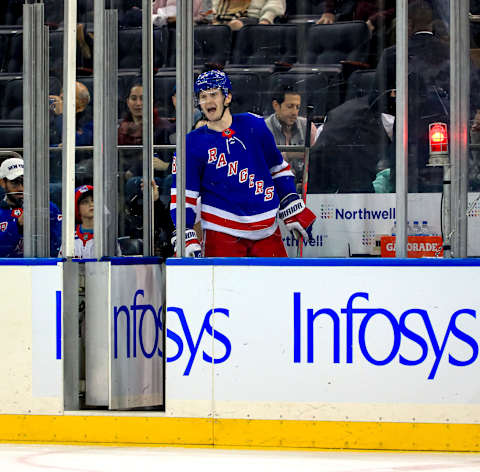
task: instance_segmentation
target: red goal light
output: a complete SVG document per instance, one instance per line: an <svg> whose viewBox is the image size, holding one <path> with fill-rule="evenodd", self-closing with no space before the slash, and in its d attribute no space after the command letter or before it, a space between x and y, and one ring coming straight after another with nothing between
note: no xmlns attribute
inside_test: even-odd
<svg viewBox="0 0 480 472"><path fill-rule="evenodd" d="M433 123L429 125L429 136L430 154L443 153L448 153L448 142L447 125L444 123Z"/></svg>

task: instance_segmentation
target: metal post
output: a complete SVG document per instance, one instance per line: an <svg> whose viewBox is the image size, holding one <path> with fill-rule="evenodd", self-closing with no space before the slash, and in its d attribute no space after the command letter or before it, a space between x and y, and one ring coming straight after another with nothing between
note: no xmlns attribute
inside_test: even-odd
<svg viewBox="0 0 480 472"><path fill-rule="evenodd" d="M105 231L104 240L104 255L115 257L116 253L118 234L118 152L117 147L118 95L118 10L106 10L104 23L105 29L105 44L104 49L105 53L104 88L104 115L104 161L103 172L104 177L102 190L104 201L103 222ZM97 191L94 193L96 199ZM96 205L96 209L101 208Z"/></svg>
<svg viewBox="0 0 480 472"><path fill-rule="evenodd" d="M403 258L407 256L407 221L408 189L408 3L403 0L397 0L396 3L396 218L397 222L396 247L396 258Z"/></svg>
<svg viewBox="0 0 480 472"><path fill-rule="evenodd" d="M105 27L105 0L94 0L94 36L95 40L94 47L94 151L93 155L94 165L94 184L95 200L94 223L95 245L95 256L98 260L105 255L105 232L104 219L105 197L103 184L105 179L104 172L104 164L105 128L104 124L105 120L105 99L104 78L105 56L104 52L105 46Z"/></svg>
<svg viewBox="0 0 480 472"><path fill-rule="evenodd" d="M25 171L24 182L24 257L50 257L49 232L49 207L48 124L48 28L44 26L44 4L27 5L27 3L24 7L24 40L23 44L24 76L24 148Z"/></svg>
<svg viewBox="0 0 480 472"><path fill-rule="evenodd" d="M185 219L186 153L186 141L185 137L191 125L191 114L193 91L193 0L177 0L176 48L176 84L177 96L176 119L177 124L176 131L176 214L177 246L177 257L185 257L185 231L186 223Z"/></svg>
<svg viewBox="0 0 480 472"><path fill-rule="evenodd" d="M450 123L451 189L451 231L452 257L467 257L467 216L468 168L468 133L470 98L470 47L469 0L463 0L450 1L450 90Z"/></svg>
<svg viewBox="0 0 480 472"><path fill-rule="evenodd" d="M152 12L152 4L151 0L142 0L142 69L143 101L143 115L142 119L143 127L143 180L144 184L143 191L143 256L149 256L153 255L153 233L152 229L153 217L153 203L151 182L153 178L153 35Z"/></svg>
<svg viewBox="0 0 480 472"><path fill-rule="evenodd" d="M34 5L25 4L23 7L23 69L24 73L23 88L23 105L24 111L23 115L24 123L23 143L24 151L23 155L26 172L24 172L24 257L33 257L34 251L32 237L34 233L33 196L33 183L35 182L34 167L34 155L36 142L34 106L35 102L35 80L34 55L31 45L35 44L34 39L35 34L34 27Z"/></svg>
<svg viewBox="0 0 480 472"><path fill-rule="evenodd" d="M62 166L62 256L69 258L74 257L75 206L74 201L75 175L75 133L76 127L75 123L76 115L76 45L77 23L77 0L64 1L64 34L63 93Z"/></svg>

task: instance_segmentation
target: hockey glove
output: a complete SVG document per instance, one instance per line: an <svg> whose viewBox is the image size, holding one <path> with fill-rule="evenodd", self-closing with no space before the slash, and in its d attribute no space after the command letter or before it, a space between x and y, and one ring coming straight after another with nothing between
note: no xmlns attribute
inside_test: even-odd
<svg viewBox="0 0 480 472"><path fill-rule="evenodd" d="M283 198L280 203L279 216L283 221L287 229L295 236L302 237L306 240L309 240L312 236L312 227L316 217L313 212L306 207L304 202L298 194L291 193Z"/></svg>
<svg viewBox="0 0 480 472"><path fill-rule="evenodd" d="M192 257L197 258L202 257L201 252L201 247L197 237L197 235L194 229L188 229L187 227L185 234L185 257ZM175 250L175 255L177 251L176 244L176 231L174 231L172 236L171 243Z"/></svg>

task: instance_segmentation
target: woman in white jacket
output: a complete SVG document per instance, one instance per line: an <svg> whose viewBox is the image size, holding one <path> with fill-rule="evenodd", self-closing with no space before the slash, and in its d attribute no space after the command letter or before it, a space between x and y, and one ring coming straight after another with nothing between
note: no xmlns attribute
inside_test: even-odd
<svg viewBox="0 0 480 472"><path fill-rule="evenodd" d="M286 8L286 0L212 0L212 4L214 12L214 24L228 24L232 30L236 31L240 29L245 25L250 24L273 24L276 17L284 15Z"/></svg>

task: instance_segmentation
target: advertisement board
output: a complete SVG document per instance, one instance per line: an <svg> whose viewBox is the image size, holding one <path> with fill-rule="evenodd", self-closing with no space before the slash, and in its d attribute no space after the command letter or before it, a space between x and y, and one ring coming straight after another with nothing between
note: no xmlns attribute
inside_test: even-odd
<svg viewBox="0 0 480 472"><path fill-rule="evenodd" d="M267 261L237 261L200 267L175 265L175 260L167 266L167 412L179 416L192 414L192 399L210 407L209 414L219 418L298 419L318 420L454 422L480 423L480 370L478 342L480 338L480 324L477 318L478 302L473 286L480 281L479 267L411 265L364 266L311 261L307 266Z"/></svg>
<svg viewBox="0 0 480 472"><path fill-rule="evenodd" d="M57 414L63 411L63 372L62 293L63 287L62 274L62 263L55 259L20 259L16 260L3 260L0 269L1 278L0 293L2 301L2 328L0 332L1 377L0 390L0 412L11 414Z"/></svg>
<svg viewBox="0 0 480 472"><path fill-rule="evenodd" d="M135 264L127 259L115 258L110 261L86 263L86 355L87 405L107 406L111 409L125 409L163 405L163 335L162 324L164 305L164 270L156 258L152 261L138 259Z"/></svg>
<svg viewBox="0 0 480 472"><path fill-rule="evenodd" d="M390 236L396 219L395 202L396 194L308 194L307 205L316 215L317 219L313 226L312 239L304 242L303 257L342 257L380 255L380 251L375 252L376 242L383 236ZM408 219L411 226L416 219L420 223L426 221L433 235L441 235L441 194L437 193L408 194ZM480 202L480 193L470 193L467 213L468 217L468 257L480 256ZM298 242L288 233L282 231L284 241L289 257L296 257Z"/></svg>

